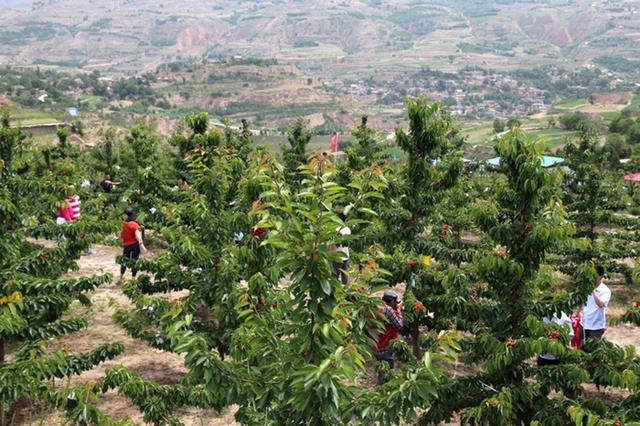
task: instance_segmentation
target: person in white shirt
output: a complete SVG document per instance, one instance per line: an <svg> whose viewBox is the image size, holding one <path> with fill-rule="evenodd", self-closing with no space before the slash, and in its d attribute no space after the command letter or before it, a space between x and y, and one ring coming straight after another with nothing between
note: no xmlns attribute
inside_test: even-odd
<svg viewBox="0 0 640 426"><path fill-rule="evenodd" d="M348 279L347 272L349 267L348 263L349 259L349 249L346 243L344 242L335 246L335 251L342 253L342 261L338 262L333 262L333 267L336 274L343 284L348 284ZM343 227L339 227L335 230L342 236L346 236L351 235L351 231L349 227L345 226ZM346 222L346 215L343 213L341 213L338 215L343 222Z"/></svg>
<svg viewBox="0 0 640 426"><path fill-rule="evenodd" d="M600 264L596 268L598 275L595 288L588 298L586 304L582 310L581 330L583 339L601 339L604 334L606 326L606 309L611 298L611 291L604 283L604 268Z"/></svg>
<svg viewBox="0 0 640 426"><path fill-rule="evenodd" d="M555 312L552 317L544 317L542 321L546 324L554 323L559 325L568 329L570 341L574 334L571 319L562 311L559 318ZM555 355L551 354L541 354L536 361L538 366L561 364L561 359Z"/></svg>

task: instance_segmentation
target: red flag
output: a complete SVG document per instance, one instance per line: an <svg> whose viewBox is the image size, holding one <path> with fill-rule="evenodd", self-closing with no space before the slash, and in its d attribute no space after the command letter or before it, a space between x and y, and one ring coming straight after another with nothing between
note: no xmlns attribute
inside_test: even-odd
<svg viewBox="0 0 640 426"><path fill-rule="evenodd" d="M339 134L335 133L332 135L331 142L331 152L335 153L337 152L338 144L338 135Z"/></svg>

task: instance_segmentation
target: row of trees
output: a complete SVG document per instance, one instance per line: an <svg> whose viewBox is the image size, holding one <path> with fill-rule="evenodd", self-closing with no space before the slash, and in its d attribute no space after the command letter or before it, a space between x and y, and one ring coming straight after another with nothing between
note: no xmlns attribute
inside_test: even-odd
<svg viewBox="0 0 640 426"><path fill-rule="evenodd" d="M110 133L105 144L90 153L71 152L54 158L49 169L32 162L6 175L41 183L60 166L75 178L86 172L110 171L125 183L114 204L128 202L137 208L142 225L167 247L161 256L138 262L143 275L122 287L134 307L115 306L114 319L129 333L154 347L184 355L187 372L176 385L152 383L123 367L111 368L85 395L115 389L142 410L146 422L178 425L177 409L188 406L218 410L236 404L236 419L243 424L395 424L407 421L433 425L457 416L468 424L581 424L587 417L590 424L630 424L638 418L637 385L640 363L633 350L604 342L587 346L583 351L568 350L568 332L541 320L554 312L570 312L583 304L595 280L594 260L616 265L624 250L635 245L633 232L604 236L596 231L601 223L637 227L637 219L620 213L627 198L601 166L603 159L596 137L586 132L566 154L572 174L544 171L539 161L543 146L514 127L495 146L502 163L499 172L481 172L463 166L460 150L464 141L454 120L444 106L419 98L407 102L409 129L396 131L396 140L407 161L393 162L364 117L353 133L354 141L344 161L335 163L322 153L308 154L309 132L301 119L292 126L280 161L264 149L254 147L246 121L240 130L210 131L207 114L190 114L170 141L173 149L160 149L160 141L145 125L136 125L120 144ZM376 388L368 385L372 363L371 348L378 329L375 292L405 282L405 338L392 344L402 366L386 373L387 383ZM350 245L350 285L344 286L333 273L334 244ZM547 352L563 357L562 366L536 367L529 360ZM117 210L99 198L101 216L115 222ZM37 394L38 381L22 388L1 385L15 394ZM23 159L41 152L17 152L19 133L8 155ZM185 296L170 304L161 294L186 289ZM624 319L638 320L640 309L632 306ZM350 237L340 236L336 229L347 224L353 232ZM93 420L104 417L85 399ZM619 200L605 201L612 188L620 192ZM97 238L110 230L95 229L84 234ZM619 268L632 282L637 271ZM38 235L20 221L16 226L31 235ZM458 373L456 359L469 366ZM174 189L180 175L188 184ZM79 163L87 165L83 171L68 168ZM584 390L595 383L601 391Z"/></svg>
<svg viewBox="0 0 640 426"><path fill-rule="evenodd" d="M148 105L153 105L167 109L171 107L165 98L154 91L150 84L155 80L155 74L149 72L141 77L133 77L120 79L112 83L101 81L99 72L94 72L87 74L71 74L48 69L44 70L27 68L3 67L0 71L0 92L4 93L19 104L28 107L33 107L43 103L37 99L43 92L49 96L43 101L48 104L52 102L64 106L77 106L78 95L91 95L99 97L106 101L117 99L138 101Z"/></svg>
<svg viewBox="0 0 640 426"><path fill-rule="evenodd" d="M598 250L598 236L583 237L584 224L570 219L590 209L560 194L563 185L560 172L546 173L538 163L543 147L516 129L506 135L496 148L504 163L500 175L465 174L458 149L462 138L443 106L420 99L408 104L410 132L397 132L397 143L407 156L406 164L390 163L364 120L354 133L355 141L344 162L334 166L322 153L304 158L309 135L300 121L293 127L281 166L265 152L244 157L216 138L180 152L191 182L189 204L183 205L176 224L167 226L169 252L141 267L150 275L126 290L139 310L118 310L118 321L135 335L161 347L186 354L189 372L178 385L140 397L135 389L127 394L142 410L161 395L165 410L144 411L149 422L175 421L174 410L187 403L218 408L234 403L240 406L237 418L244 423L293 424L332 424L351 421L394 423L401 421L441 422L456 413L469 422L485 424L566 424L583 417L605 424L634 419L633 396L607 403L580 388L588 382L634 391L638 360L609 342L581 353L567 350L567 331L542 323L542 316L561 311L569 312L583 304L595 278L592 260L608 258ZM388 382L379 389L358 385L358 375L366 375L364 360L370 359L371 312L375 301L366 296L380 286L406 281L406 341L393 345L404 365L388 374ZM330 245L340 242L335 229L343 224L335 213L343 211L354 235L348 243L352 251L352 283L344 288L332 273ZM435 356L447 365L459 350L473 373L450 377L430 362ZM528 360L543 352L562 355L567 363L563 367L533 368ZM187 288L191 294L176 306L161 303L152 293ZM583 184L602 185L604 177L578 173L572 183L582 190ZM552 271L563 261L573 285L565 289ZM132 372L118 370L117 388L141 380ZM232 248L232 235L239 229L248 236L239 248ZM461 237L468 229L480 236L480 243L470 243ZM575 163L597 168L599 159L574 158ZM606 222L603 204L593 223ZM194 385L202 394L181 396ZM602 191L595 191L594 202L601 201ZM153 303L154 316L149 319L148 306ZM433 317L426 315L423 305L433 311ZM451 325L465 334L452 333Z"/></svg>
<svg viewBox="0 0 640 426"><path fill-rule="evenodd" d="M85 424L103 421L107 418L95 409L89 399L91 393L80 387L61 390L53 386L51 379L69 377L90 369L105 360L113 358L124 350L122 345L115 343L96 347L89 353L70 355L62 351L48 352L45 343L50 339L80 330L88 325L84 317L64 315L75 300L86 305L90 304L87 293L111 279L110 275L99 275L77 279L61 279L66 272L77 267L75 262L89 245L115 229L110 224L93 220L90 212L98 206L86 203L87 219L68 226L64 232L65 239L55 247L45 248L27 237L58 238L60 232L52 218L56 204L69 190L65 182L57 179L58 174L69 172L71 165L63 162L32 163L25 136L18 130L10 127L8 113L3 112L0 122L0 402L0 424L9 424L12 404L26 396L36 398L65 412L72 421Z"/></svg>

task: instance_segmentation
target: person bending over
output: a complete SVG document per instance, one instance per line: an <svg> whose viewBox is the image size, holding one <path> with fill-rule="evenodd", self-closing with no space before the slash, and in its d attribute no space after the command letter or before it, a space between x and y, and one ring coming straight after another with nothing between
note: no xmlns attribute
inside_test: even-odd
<svg viewBox="0 0 640 426"><path fill-rule="evenodd" d="M399 337L403 327L403 316L401 310L402 304L397 294L392 291L388 290L383 293L382 299L385 303L378 308L385 323L385 331L378 336L377 345L374 351L374 355L378 361L386 361L392 370L395 366L395 355L389 347L392 341ZM384 380L382 371L378 371L377 385L383 384Z"/></svg>

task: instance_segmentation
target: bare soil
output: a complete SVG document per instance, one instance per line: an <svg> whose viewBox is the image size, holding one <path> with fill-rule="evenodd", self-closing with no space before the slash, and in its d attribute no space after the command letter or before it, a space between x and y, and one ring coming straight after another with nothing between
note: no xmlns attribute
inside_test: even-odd
<svg viewBox="0 0 640 426"><path fill-rule="evenodd" d="M124 366L137 373L145 379L154 381L161 384L171 384L179 382L187 370L184 366L183 357L172 353L158 351L141 342L130 337L112 319L112 310L109 306L110 300L126 307L131 305L116 283L119 273L119 266L114 262L121 249L102 245L94 247L97 252L95 255L81 257L79 261L79 270L68 274L68 277L78 277L102 273L112 273L114 277L113 283L102 286L90 295L93 305L87 309L78 305L72 306L72 315L85 315L89 322L88 327L76 333L52 340L48 344L48 350L65 350L71 353L87 352L101 344L119 342L125 346L125 352L113 360L108 361L81 375L73 377L69 383L56 381L57 386L89 384L96 383L108 368L120 365ZM111 391L99 397L98 408L106 414L121 420L128 419L137 424L144 424L141 412L126 398ZM54 411L44 411L37 401L25 400L20 403L12 424L34 424L61 425L65 423L64 416ZM219 426L226 425L238 425L234 420L235 407L220 413L207 410L189 408L178 412L178 419L188 426L207 425ZM623 324L608 328L605 338L619 345L632 345L640 349L640 327ZM627 301L638 297L638 291L625 286L612 283L613 297L621 299L608 311L611 317L619 316L624 312ZM367 373L357 380L360 384L373 386L375 379L375 372L372 364L367 367ZM454 375L467 374L474 369L461 363L452 364L450 373ZM393 287L402 297L406 288L403 282ZM171 299L183 296L183 293L174 293L163 296ZM47 242L38 241L46 246ZM152 252L146 256L153 256Z"/></svg>
<svg viewBox="0 0 640 426"><path fill-rule="evenodd" d="M114 301L123 306L131 306L127 298L120 290L116 282L119 276L119 266L115 262L115 258L121 252L119 248L104 246L95 246L96 254L82 257L79 261L80 269L67 275L72 278L108 272L113 274L114 278L112 283L100 287L90 295L93 305L88 309L74 305L71 310L75 314L85 314L89 324L87 328L78 332L50 341L47 348L51 351L65 350L72 354L87 352L101 344L120 342L126 347L124 353L112 360L106 362L93 369L71 379L70 385L90 384L97 382L107 369L116 366L124 366L146 379L162 384L173 384L179 382L188 370L184 366L183 357L172 353L157 351L141 341L129 337L123 329L112 321L112 310L109 306L110 301ZM142 413L127 399L112 391L100 396L98 407L102 412L119 420L129 419L137 424L144 424ZM200 409L186 409L179 412L177 417L187 426L211 425L217 426L238 424L234 421L235 409L229 409L221 413ZM24 424L64 425L64 417L55 412L44 412L35 416L23 415ZM35 405L28 404L27 410L38 409ZM54 382L60 386L67 386L66 382ZM177 294L169 294L164 297L175 298Z"/></svg>

